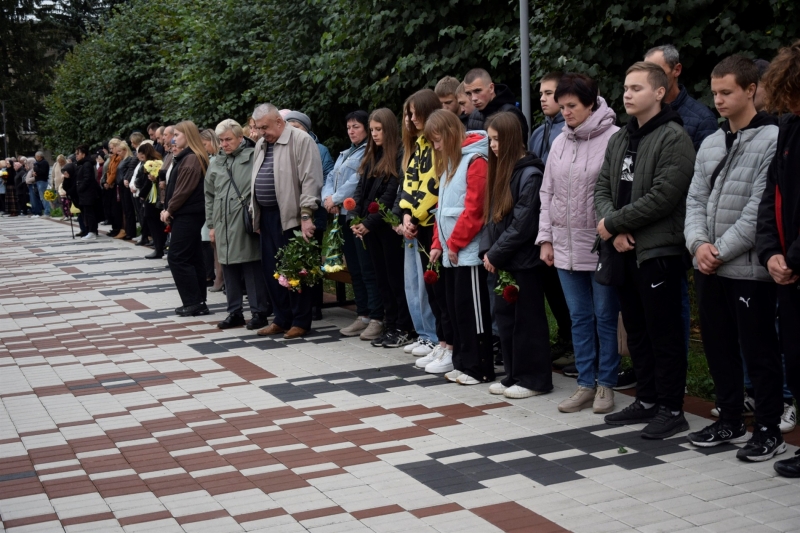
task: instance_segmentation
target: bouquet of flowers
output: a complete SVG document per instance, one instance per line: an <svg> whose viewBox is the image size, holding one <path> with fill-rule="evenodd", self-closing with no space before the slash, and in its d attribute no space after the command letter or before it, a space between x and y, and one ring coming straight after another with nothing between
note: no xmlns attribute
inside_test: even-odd
<svg viewBox="0 0 800 533"><path fill-rule="evenodd" d="M144 168L147 173L152 181L154 181L158 178L158 174L162 167L164 163L160 160L151 160L144 163Z"/></svg>
<svg viewBox="0 0 800 533"><path fill-rule="evenodd" d="M55 201L58 197L58 196L55 190L51 188L49 188L45 190L44 195L44 200L50 202L51 202Z"/></svg>
<svg viewBox="0 0 800 533"><path fill-rule="evenodd" d="M302 292L303 286L312 287L321 281L323 274L319 265L320 250L315 240L306 241L303 237L302 232L295 230L294 237L276 253L276 271L273 276L284 287L292 291Z"/></svg>
<svg viewBox="0 0 800 533"><path fill-rule="evenodd" d="M497 272L498 282L494 290L496 294L501 295L505 301L511 304L515 303L518 299L519 293L519 288L514 278L509 272L498 270Z"/></svg>
<svg viewBox="0 0 800 533"><path fill-rule="evenodd" d="M342 259L342 253L344 240L338 220L338 217L334 217L327 229L324 235L322 244L325 260L321 268L325 273L332 273L341 271L345 269Z"/></svg>

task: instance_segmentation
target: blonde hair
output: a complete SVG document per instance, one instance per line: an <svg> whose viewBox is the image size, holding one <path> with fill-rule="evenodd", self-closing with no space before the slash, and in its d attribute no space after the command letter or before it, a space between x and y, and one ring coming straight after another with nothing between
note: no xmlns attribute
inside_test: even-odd
<svg viewBox="0 0 800 533"><path fill-rule="evenodd" d="M115 147L118 146L121 141L121 140L117 138L113 138L109 140L108 143L109 148Z"/></svg>
<svg viewBox="0 0 800 533"><path fill-rule="evenodd" d="M462 146L465 136L465 127L454 113L443 110L437 110L432 113L425 122L424 136L433 144L434 138L438 138L441 150L434 149L434 168L436 175L446 183L455 174L462 157Z"/></svg>
<svg viewBox="0 0 800 533"><path fill-rule="evenodd" d="M56 159L59 165L63 166L67 164L67 161L64 155L63 154L59 154Z"/></svg>
<svg viewBox="0 0 800 533"><path fill-rule="evenodd" d="M144 135L139 132L135 132L131 134L129 138L132 145L136 145L138 148L138 146L144 139Z"/></svg>
<svg viewBox="0 0 800 533"><path fill-rule="evenodd" d="M131 150L127 142L120 140L117 146L117 148L123 149L122 150L126 154L122 156L122 160L133 155Z"/></svg>
<svg viewBox="0 0 800 533"><path fill-rule="evenodd" d="M201 139L207 141L211 142L212 146L212 152L215 156L219 152L220 148L219 140L217 134L212 129L208 128L201 131L200 134Z"/></svg>
<svg viewBox="0 0 800 533"><path fill-rule="evenodd" d="M209 157L202 142L199 130L193 121L189 120L185 120L175 125L174 129L182 133L186 137L188 146L197 157L200 163L203 174L207 171L209 163Z"/></svg>

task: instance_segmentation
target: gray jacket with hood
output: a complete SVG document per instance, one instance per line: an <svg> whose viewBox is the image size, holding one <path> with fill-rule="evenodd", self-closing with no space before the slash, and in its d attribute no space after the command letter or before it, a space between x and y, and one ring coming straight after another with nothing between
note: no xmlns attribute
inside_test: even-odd
<svg viewBox="0 0 800 533"><path fill-rule="evenodd" d="M777 120L764 111L756 115L747 127L733 134L727 122L718 130L704 140L697 155L694 174L686 202L685 236L687 248L693 256L702 244L711 243L719 250L718 258L724 262L716 271L717 275L728 278L770 281L771 277L766 269L760 265L755 250L757 214L760 201L766 185L767 172L776 150L778 133ZM693 262L697 269L696 257Z"/></svg>

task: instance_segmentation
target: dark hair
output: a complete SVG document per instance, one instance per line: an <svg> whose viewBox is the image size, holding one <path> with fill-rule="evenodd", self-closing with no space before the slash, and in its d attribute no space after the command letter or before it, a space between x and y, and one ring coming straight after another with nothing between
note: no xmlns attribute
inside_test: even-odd
<svg viewBox="0 0 800 533"><path fill-rule="evenodd" d="M484 223L492 221L498 223L512 210L514 205L512 193L509 186L515 165L526 154L526 148L517 117L513 113L505 111L494 114L487 121L485 125L486 130L492 129L498 134L499 155L495 155L491 149L488 153L488 164L484 202Z"/></svg>
<svg viewBox="0 0 800 533"><path fill-rule="evenodd" d="M478 79L482 79L488 83L492 83L492 79L489 73L485 69L479 68L473 68L465 74L464 83L465 85L474 83Z"/></svg>
<svg viewBox="0 0 800 533"><path fill-rule="evenodd" d="M147 131L156 130L161 127L161 124L158 122L151 122L147 127Z"/></svg>
<svg viewBox="0 0 800 533"><path fill-rule="evenodd" d="M362 124L367 132L369 131L369 114L365 111L361 110L357 110L351 112L346 115L345 119L345 123L354 120Z"/></svg>
<svg viewBox="0 0 800 533"><path fill-rule="evenodd" d="M563 75L558 83L554 96L555 101L558 102L559 98L569 95L575 96L584 106L592 108L592 111L596 111L598 107L597 98L598 100L598 85L593 79L583 74L575 73L568 73Z"/></svg>
<svg viewBox="0 0 800 533"><path fill-rule="evenodd" d="M759 81L763 77L767 70L770 64L770 62L766 60L762 59L754 59L753 62L758 70L759 76Z"/></svg>
<svg viewBox="0 0 800 533"><path fill-rule="evenodd" d="M148 143L141 143L136 152L141 153L145 156L146 160L162 159L162 157L157 151L152 144Z"/></svg>
<svg viewBox="0 0 800 533"><path fill-rule="evenodd" d="M669 82L667 76L662 67L655 63L644 61L639 61L629 67L626 72L626 76L633 72L647 72L647 79L653 90L656 90L662 86L665 90L668 88Z"/></svg>
<svg viewBox="0 0 800 533"><path fill-rule="evenodd" d="M397 118L389 108L381 108L372 112L369 118L370 122L376 122L382 125L383 133L383 142L381 148L376 145L371 135L368 136L367 145L358 173L362 175L369 171L367 178L380 177L385 181L391 176L398 177L397 158L400 145L400 131ZM377 156L380 150L381 156Z"/></svg>
<svg viewBox="0 0 800 533"><path fill-rule="evenodd" d="M84 144L79 144L75 149L76 152L80 152L86 156L90 155L90 150L88 145Z"/></svg>
<svg viewBox="0 0 800 533"><path fill-rule="evenodd" d="M742 89L746 89L753 84L757 85L760 77L758 70L754 62L750 59L738 54L734 54L725 58L716 65L712 71L711 78L722 78L727 75L732 74L736 82Z"/></svg>
<svg viewBox="0 0 800 533"><path fill-rule="evenodd" d="M559 83L564 74L564 73L560 71L553 71L544 75L541 79L539 84L550 81L555 81L557 85Z"/></svg>

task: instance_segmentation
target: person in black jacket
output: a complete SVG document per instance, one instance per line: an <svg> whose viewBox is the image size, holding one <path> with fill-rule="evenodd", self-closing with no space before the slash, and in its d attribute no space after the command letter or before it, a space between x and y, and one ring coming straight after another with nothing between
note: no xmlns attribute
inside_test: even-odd
<svg viewBox="0 0 800 533"><path fill-rule="evenodd" d="M136 217L135 213L134 200L129 186L136 168L139 163L137 155L132 152L126 141L120 141L116 149L118 154L122 159L118 166L115 180L119 201L117 205L122 212L122 216L123 220L122 229L110 236L121 239L127 238L131 239L136 236Z"/></svg>
<svg viewBox="0 0 800 533"><path fill-rule="evenodd" d="M778 305L779 333L785 360L786 382L795 399L800 397L800 293L800 195L800 182L797 178L800 173L800 95L796 90L800 81L800 39L788 47L781 49L762 79L766 95L767 108L777 111L791 111L780 119L776 153L768 170L767 183L758 211L756 239L756 250L760 263L767 268L774 281L778 284ZM775 462L774 469L781 475L787 477L800 477L800 452L792 458Z"/></svg>
<svg viewBox="0 0 800 533"><path fill-rule="evenodd" d="M48 162L44 159L44 155L41 151L37 151L35 155L35 161L33 164L33 169L35 180L35 188L36 196L31 198L31 204L36 206L33 214L46 216L50 216L50 203L44 200L44 193L47 189L50 176L50 167Z"/></svg>
<svg viewBox="0 0 800 533"><path fill-rule="evenodd" d="M96 178L94 166L94 162L89 155L89 149L87 145L80 145L75 149L76 165L76 171L75 176L78 199L84 222L86 234L82 239L85 240L92 240L97 238L97 230L98 226L97 211L100 201L101 190Z"/></svg>
<svg viewBox="0 0 800 533"><path fill-rule="evenodd" d="M464 78L464 85L466 94L471 100L475 108L469 116L466 125L467 130L485 130L487 120L495 114L502 111L511 112L518 119L523 139L527 139L529 132L527 119L516 105L516 98L512 91L505 84L494 84L489 73L485 69L476 68L469 71Z"/></svg>
<svg viewBox="0 0 800 533"><path fill-rule="evenodd" d="M148 225L154 243L154 252L144 257L148 259L159 259L163 257L166 238L164 231L164 226L160 219L160 211L157 207L158 195L157 184L153 183L157 181L157 175L153 176L146 170L145 165L148 161L163 160L152 144L142 143L137 150L137 155L144 160L143 165L137 166L138 170L133 179L135 186L138 190L138 200L143 203L143 223Z"/></svg>
<svg viewBox="0 0 800 533"><path fill-rule="evenodd" d="M492 273L507 272L513 276L519 295L515 303L512 294L495 294L495 312L506 374L502 381L492 384L488 390L493 394L502 394L509 398L524 398L549 392L553 389L548 325L544 301L544 291L539 246L535 245L541 204L539 194L543 178L544 165L539 158L525 152L524 140L514 114L505 112L494 115L487 124L490 146L484 214L485 224L481 238L479 253L487 270Z"/></svg>
<svg viewBox="0 0 800 533"><path fill-rule="evenodd" d="M372 112L369 119L370 136L359 170L359 182L353 197L356 202L355 214L363 219L361 223L352 227L352 232L363 240L374 264L378 287L384 305L384 333L378 344L391 343L401 336L409 337L414 329L406 300L403 269L404 257L403 239L383 219L381 214L376 211L379 202L389 209L395 204L402 173L402 152L399 148L400 144L398 121L393 112L385 107Z"/></svg>
<svg viewBox="0 0 800 533"><path fill-rule="evenodd" d="M183 305L175 310L178 316L194 316L210 314L206 302L207 292L205 270L202 250L201 229L205 222L204 178L209 162L208 155L202 143L198 129L192 121L184 121L174 126L175 147L180 151L174 156L173 163L169 171L164 206L160 216L161 221L171 226L171 236L168 262Z"/></svg>

